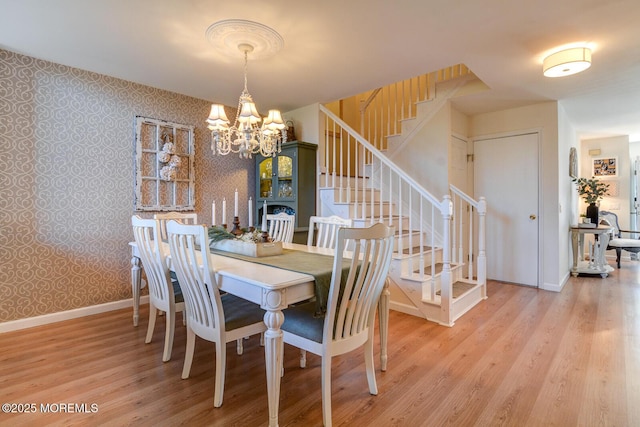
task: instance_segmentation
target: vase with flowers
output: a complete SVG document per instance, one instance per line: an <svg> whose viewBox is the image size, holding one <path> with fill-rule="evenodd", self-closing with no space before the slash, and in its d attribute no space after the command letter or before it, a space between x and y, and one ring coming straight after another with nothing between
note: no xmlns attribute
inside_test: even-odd
<svg viewBox="0 0 640 427"><path fill-rule="evenodd" d="M609 185L595 178L588 179L586 178L578 178L573 180L576 184L578 193L585 201L588 205L586 212L586 217L589 218L592 224L598 224L598 213L599 209L597 204L607 193Z"/></svg>

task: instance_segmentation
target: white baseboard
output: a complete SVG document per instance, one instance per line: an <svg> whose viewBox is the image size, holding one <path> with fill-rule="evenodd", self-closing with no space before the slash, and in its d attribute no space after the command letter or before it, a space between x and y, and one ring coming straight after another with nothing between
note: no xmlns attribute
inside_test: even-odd
<svg viewBox="0 0 640 427"><path fill-rule="evenodd" d="M549 291L557 292L561 292L564 286L567 282L571 276L570 272L567 272L562 280L561 280L559 284L545 283L542 284L539 288L539 289Z"/></svg>
<svg viewBox="0 0 640 427"><path fill-rule="evenodd" d="M34 317L0 323L0 333L9 332L58 322L77 318L110 311L118 310L123 308L132 307L133 298L129 299L117 301L91 306L66 311L47 314ZM141 304L148 303L149 299L148 295L141 296Z"/></svg>

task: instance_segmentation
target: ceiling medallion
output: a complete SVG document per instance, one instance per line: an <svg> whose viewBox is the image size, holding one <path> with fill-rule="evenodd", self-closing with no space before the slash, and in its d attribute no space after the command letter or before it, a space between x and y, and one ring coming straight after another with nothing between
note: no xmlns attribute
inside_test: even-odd
<svg viewBox="0 0 640 427"><path fill-rule="evenodd" d="M273 29L265 25L256 22L240 19L229 19L216 22L208 27L206 31L206 38L221 54L237 57L244 57L244 52L237 48L241 45L249 45L253 47L251 54L252 59L262 59L270 57L274 55L282 49L284 45L284 41L280 34Z"/></svg>

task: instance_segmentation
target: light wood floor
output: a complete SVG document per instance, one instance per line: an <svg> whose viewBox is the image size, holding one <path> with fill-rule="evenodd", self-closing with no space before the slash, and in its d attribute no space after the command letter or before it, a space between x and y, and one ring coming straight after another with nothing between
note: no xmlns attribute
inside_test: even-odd
<svg viewBox="0 0 640 427"><path fill-rule="evenodd" d="M333 360L333 420L336 425L365 426L548 426L640 426L640 262L626 263L607 278L572 278L560 294L493 282L488 285L489 299L460 319L452 329L396 312L391 312L388 372L377 372L379 396L368 395L361 352ZM123 310L0 335L0 403L36 404L39 413L41 404L97 404L97 413L0 414L0 425L155 425L181 425L252 426L266 425L267 411L264 354L255 337L246 342L245 355L237 356L231 343L228 348L227 378L223 407L213 409L213 345L198 341L190 380L180 380L186 335L183 326L177 328L172 360L166 364L161 361L164 325L159 322L152 344L145 345L146 316L137 329L131 325L131 310ZM320 377L319 358L309 354L308 369L297 368L297 350L286 346L280 408L280 426L321 426Z"/></svg>

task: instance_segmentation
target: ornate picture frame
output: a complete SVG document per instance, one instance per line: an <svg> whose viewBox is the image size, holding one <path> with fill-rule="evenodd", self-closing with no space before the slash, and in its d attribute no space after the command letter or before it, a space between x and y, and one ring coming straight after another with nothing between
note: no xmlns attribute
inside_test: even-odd
<svg viewBox="0 0 640 427"><path fill-rule="evenodd" d="M135 211L191 211L195 209L194 136L194 126L175 123L157 119L140 116L135 116Z"/></svg>

